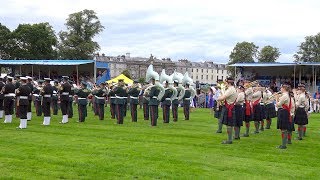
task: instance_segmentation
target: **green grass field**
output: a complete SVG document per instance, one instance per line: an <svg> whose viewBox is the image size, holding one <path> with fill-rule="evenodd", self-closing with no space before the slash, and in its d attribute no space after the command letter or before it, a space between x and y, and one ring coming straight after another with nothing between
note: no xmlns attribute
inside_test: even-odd
<svg viewBox="0 0 320 180"><path fill-rule="evenodd" d="M133 123L127 115L124 125L117 125L115 120L110 120L109 108L104 121L99 121L97 117L94 117L91 110L85 123L77 123L77 111L75 106L75 115L68 124L62 125L58 123L62 116L53 116L50 127L41 126L43 117L36 117L34 112L32 121L28 123L28 129L22 130L15 129L19 123L18 119L14 119L14 124L0 124L0 175L1 179L124 179L221 179L291 179L295 178L302 179L318 179L320 175L320 143L320 114L312 114L307 131L307 137L302 141L294 141L285 151L276 148L281 142L280 132L275 129L275 119L270 130L266 130L259 134L250 134L249 138L242 137L240 141L235 141L230 145L224 145L220 143L227 137L225 130L222 134L216 134L217 122L210 113L209 109L198 109L191 114L191 121L184 121L181 108L179 115L179 121L175 123L163 124L161 112L158 127L150 127L150 121L141 120L142 112L140 110L138 123Z"/></svg>

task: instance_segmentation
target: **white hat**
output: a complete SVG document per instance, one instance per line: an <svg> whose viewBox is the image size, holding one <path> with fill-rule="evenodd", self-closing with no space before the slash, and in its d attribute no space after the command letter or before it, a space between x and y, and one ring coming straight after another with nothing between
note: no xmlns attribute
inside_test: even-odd
<svg viewBox="0 0 320 180"><path fill-rule="evenodd" d="M25 77L20 77L20 80L27 80L29 78Z"/></svg>

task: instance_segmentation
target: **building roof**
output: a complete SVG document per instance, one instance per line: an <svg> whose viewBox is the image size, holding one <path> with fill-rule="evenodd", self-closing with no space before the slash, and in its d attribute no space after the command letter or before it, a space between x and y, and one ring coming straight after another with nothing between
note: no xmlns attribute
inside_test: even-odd
<svg viewBox="0 0 320 180"><path fill-rule="evenodd" d="M236 63L234 64L229 65L227 66L236 67L264 67L279 66L293 66L297 64L295 63Z"/></svg>
<svg viewBox="0 0 320 180"><path fill-rule="evenodd" d="M0 60L0 64L3 65L59 65L63 66L72 65L76 65L87 64L94 63L94 61L92 60Z"/></svg>

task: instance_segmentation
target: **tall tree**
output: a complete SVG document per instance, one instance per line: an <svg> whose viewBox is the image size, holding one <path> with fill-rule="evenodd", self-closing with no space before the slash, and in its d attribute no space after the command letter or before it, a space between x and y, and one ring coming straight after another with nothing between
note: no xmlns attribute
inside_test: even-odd
<svg viewBox="0 0 320 180"><path fill-rule="evenodd" d="M270 45L263 47L258 54L258 61L261 62L274 62L279 58L281 54L278 48L270 46Z"/></svg>
<svg viewBox="0 0 320 180"><path fill-rule="evenodd" d="M5 26L0 23L0 59L9 59L10 57L11 52L10 51L11 49L9 43L10 43L11 31Z"/></svg>
<svg viewBox="0 0 320 180"><path fill-rule="evenodd" d="M96 14L93 10L89 10L85 9L85 10L71 14L69 16L65 25L67 26L67 31L62 31L58 34L60 39L58 48L59 50L59 54L60 58L65 59L92 59L95 52L100 49L99 44L92 40L96 35L103 31L104 27L101 24Z"/></svg>
<svg viewBox="0 0 320 180"><path fill-rule="evenodd" d="M309 36L305 37L305 41L300 44L299 49L294 56L296 62L320 62L320 33L316 34L318 35L313 36Z"/></svg>
<svg viewBox="0 0 320 180"><path fill-rule="evenodd" d="M254 62L255 59L257 55L258 49L260 47L256 46L253 42L247 42L245 41L240 43L238 42L229 56L229 62L228 64L240 63L249 62ZM234 68L230 67L227 67L227 69L229 73L229 75L234 76Z"/></svg>
<svg viewBox="0 0 320 180"><path fill-rule="evenodd" d="M12 38L14 45L14 50L11 55L13 59L56 59L56 54L55 47L57 44L57 39L55 35L54 31L51 25L47 23L31 24L21 24L14 30L12 34Z"/></svg>
<svg viewBox="0 0 320 180"><path fill-rule="evenodd" d="M252 42L244 42L246 41L239 43L238 42L231 53L229 57L229 64L239 63L246 62L254 62L255 57L256 58L258 50L258 46L257 46Z"/></svg>

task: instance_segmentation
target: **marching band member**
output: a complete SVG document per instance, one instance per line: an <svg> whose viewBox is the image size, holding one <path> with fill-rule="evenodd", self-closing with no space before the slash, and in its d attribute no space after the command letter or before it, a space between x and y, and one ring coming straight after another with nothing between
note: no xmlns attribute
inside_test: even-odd
<svg viewBox="0 0 320 180"><path fill-rule="evenodd" d="M253 90L252 86L250 86L248 82L245 82L244 86L246 90L245 91L245 106L244 104L245 112L245 120L244 118L246 129L245 134L242 136L246 137L249 137L250 123L253 119L253 114L251 101L252 101Z"/></svg>
<svg viewBox="0 0 320 180"><path fill-rule="evenodd" d="M148 92L146 96L150 98L148 105L150 109L151 122L151 126L157 126L158 112L159 101L158 101L157 97L158 97L160 93L160 89L156 86L155 85L155 81L160 79L157 79L153 77L151 80L151 81L153 85L150 90L150 92Z"/></svg>
<svg viewBox="0 0 320 180"><path fill-rule="evenodd" d="M222 144L232 144L232 132L233 128L235 125L235 108L234 108L237 97L238 96L236 90L234 86L234 79L232 78L227 78L227 82L226 84L227 88L225 93L217 99L219 100L217 101L224 101L224 105L222 108L221 117L223 125L224 124L227 126L228 140L222 142Z"/></svg>
<svg viewBox="0 0 320 180"><path fill-rule="evenodd" d="M55 79L53 88L52 103L52 107L53 115L57 115L58 113L58 103L59 99L58 96L59 88L60 90L59 84L57 80L56 81Z"/></svg>
<svg viewBox="0 0 320 180"><path fill-rule="evenodd" d="M262 119L261 115L262 113L261 105L260 105L262 97L262 91L260 91L260 87L255 87L253 90L254 93L252 95L252 103L253 117L255 128L254 134L255 132L255 134L259 133L259 125Z"/></svg>
<svg viewBox="0 0 320 180"><path fill-rule="evenodd" d="M27 79L26 77L22 77L20 78L22 83L19 88L18 88L16 92L16 96L20 98L18 99L17 103L17 106L19 106L19 111L20 123L19 127L16 128L20 129L24 129L27 128L27 114L29 101L28 98L31 93L31 89L30 88L27 84Z"/></svg>
<svg viewBox="0 0 320 180"><path fill-rule="evenodd" d="M222 79L218 79L217 83L218 85L216 89L217 89L214 97L215 102L214 105L214 117L217 118L218 122L218 131L217 129L216 133L222 133L222 129L223 125L220 116L221 118L222 103L218 103L217 100L221 95L222 97L221 87L222 89L223 83L224 83Z"/></svg>
<svg viewBox="0 0 320 180"><path fill-rule="evenodd" d="M164 85L165 91L165 93L161 100L162 104L163 112L163 119L164 123L169 123L170 119L170 110L171 102L171 98L173 94L173 91L172 90L168 88L169 84L168 81L165 81L165 87Z"/></svg>
<svg viewBox="0 0 320 180"><path fill-rule="evenodd" d="M125 114L124 110L125 111L126 106L125 106L127 99L128 94L127 93L125 87L123 78L118 80L118 85L115 89L114 92L116 96L115 102L116 108L117 125L118 124L123 124L123 119Z"/></svg>
<svg viewBox="0 0 320 180"><path fill-rule="evenodd" d="M15 79L16 77L15 82L14 84L15 86L16 91L20 86L21 85L20 80L21 75L17 74L19 75L15 75ZM15 110L16 112L15 113L17 118L19 118L19 110L17 104L18 101L16 99L15 104Z"/></svg>
<svg viewBox="0 0 320 180"><path fill-rule="evenodd" d="M272 121L273 120L271 119L276 117L276 112L274 103L274 99L270 97L272 96L272 94L270 90L268 88L266 91L265 110L265 118L267 123L266 125L266 129L270 129Z"/></svg>
<svg viewBox="0 0 320 180"><path fill-rule="evenodd" d="M30 121L31 121L32 115L32 109L31 111L32 103L32 93L31 93L28 98L29 103L28 105L27 120ZM32 92L34 89L34 87L32 83L32 77L28 76L26 76L27 80L27 84L31 90Z"/></svg>
<svg viewBox="0 0 320 180"><path fill-rule="evenodd" d="M87 99L90 93L91 93L89 89L87 89L87 85L85 81L81 82L81 88L79 89L75 89L75 93L78 97L78 107L79 121L76 122L85 122L85 118L87 117L87 106L88 102Z"/></svg>
<svg viewBox="0 0 320 180"><path fill-rule="evenodd" d="M233 139L239 140L240 138L240 129L242 125L243 127L244 113L244 109L243 107L245 99L245 95L244 92L245 88L243 86L239 86L237 90L238 95L235 104L235 116L236 116L235 120L236 120L234 128L235 134L235 138Z"/></svg>
<svg viewBox="0 0 320 180"><path fill-rule="evenodd" d="M134 84L128 92L128 95L130 95L130 102L131 112L132 122L137 122L137 113L138 97L140 92L140 88L138 86L138 82L135 81Z"/></svg>
<svg viewBox="0 0 320 180"><path fill-rule="evenodd" d="M43 88L43 82L45 81L41 80L38 80L38 87L35 89L34 89L33 93L35 94L33 94L35 98L35 103L36 115L38 116L42 116L42 98L43 98L41 94L41 92Z"/></svg>
<svg viewBox="0 0 320 180"><path fill-rule="evenodd" d="M177 91L177 96L173 98L172 103L172 108L173 120L174 122L178 121L178 109L180 102L181 98L184 96L185 90L181 83L182 83L182 73L179 77L178 73L174 72L173 78L174 80L174 87Z"/></svg>
<svg viewBox="0 0 320 180"><path fill-rule="evenodd" d="M260 131L264 131L264 123L265 125L264 119L266 119L266 104L268 97L266 90L266 88L265 87L261 87L261 100L260 104L261 108L261 122Z"/></svg>
<svg viewBox="0 0 320 180"><path fill-rule="evenodd" d="M116 109L115 104L115 99L116 97L114 91L114 83L111 83L109 90L108 96L110 101L110 107L111 119L115 119L115 110L116 112L115 107Z"/></svg>
<svg viewBox="0 0 320 180"><path fill-rule="evenodd" d="M67 110L68 114L68 118L72 118L73 116L73 102L74 92L73 81L69 81L69 82L71 86L71 90L69 95L68 108L68 112Z"/></svg>
<svg viewBox="0 0 320 180"><path fill-rule="evenodd" d="M308 107L308 102L306 96L305 89L305 85L303 84L299 84L298 87L298 95L296 101L296 108L294 120L294 123L298 125L298 136L297 140L302 140L303 138L303 129L306 124L308 124L308 116L307 114L309 106Z"/></svg>
<svg viewBox="0 0 320 180"><path fill-rule="evenodd" d="M99 120L104 120L104 112L105 98L107 94L105 87L105 83L104 82L99 85L99 88L96 89L92 91L92 93L95 97L96 108L99 116Z"/></svg>
<svg viewBox="0 0 320 180"><path fill-rule="evenodd" d="M60 103L62 114L62 122L61 120L60 124L64 124L68 123L68 112L69 95L71 91L71 86L69 82L68 81L68 76L63 76L63 84L61 85L59 93L60 93L60 99L61 103Z"/></svg>
<svg viewBox="0 0 320 180"><path fill-rule="evenodd" d="M42 106L44 117L43 125L50 125L51 115L51 109L50 109L52 97L53 92L53 88L51 84L50 83L51 79L49 78L44 78L45 82L45 84L41 92L41 96L43 97L42 104Z"/></svg>
<svg viewBox="0 0 320 180"><path fill-rule="evenodd" d="M148 97L144 94L146 93L145 90L146 89L144 86L143 93L143 108L144 120L149 120L149 107L148 103L149 105L149 99L150 101L149 97Z"/></svg>
<svg viewBox="0 0 320 180"><path fill-rule="evenodd" d="M278 148L282 149L286 149L287 148L288 130L291 130L290 123L292 121L291 110L294 105L292 101L292 97L291 99L289 93L290 89L290 86L287 84L285 84L281 86L281 93L282 93L281 97L277 100L277 104L276 105L278 108L278 112L277 129L280 129L282 134L282 143Z"/></svg>
<svg viewBox="0 0 320 180"><path fill-rule="evenodd" d="M7 76L7 81L6 85L5 85L3 90L4 98L4 104L5 118L4 123L11 123L12 121L12 116L14 112L14 107L15 89L15 85L11 82L13 81L13 77Z"/></svg>
<svg viewBox="0 0 320 180"><path fill-rule="evenodd" d="M190 87L190 83L188 82L186 83L185 84L185 93L182 99L183 99L183 104L184 112L185 120L189 120L190 110L191 95L191 91L189 87Z"/></svg>
<svg viewBox="0 0 320 180"><path fill-rule="evenodd" d="M1 120L3 118L4 110L4 102L3 104L4 98L3 89L5 85L5 83L3 81L3 77L0 77L0 91L1 89L0 98L0 116Z"/></svg>

